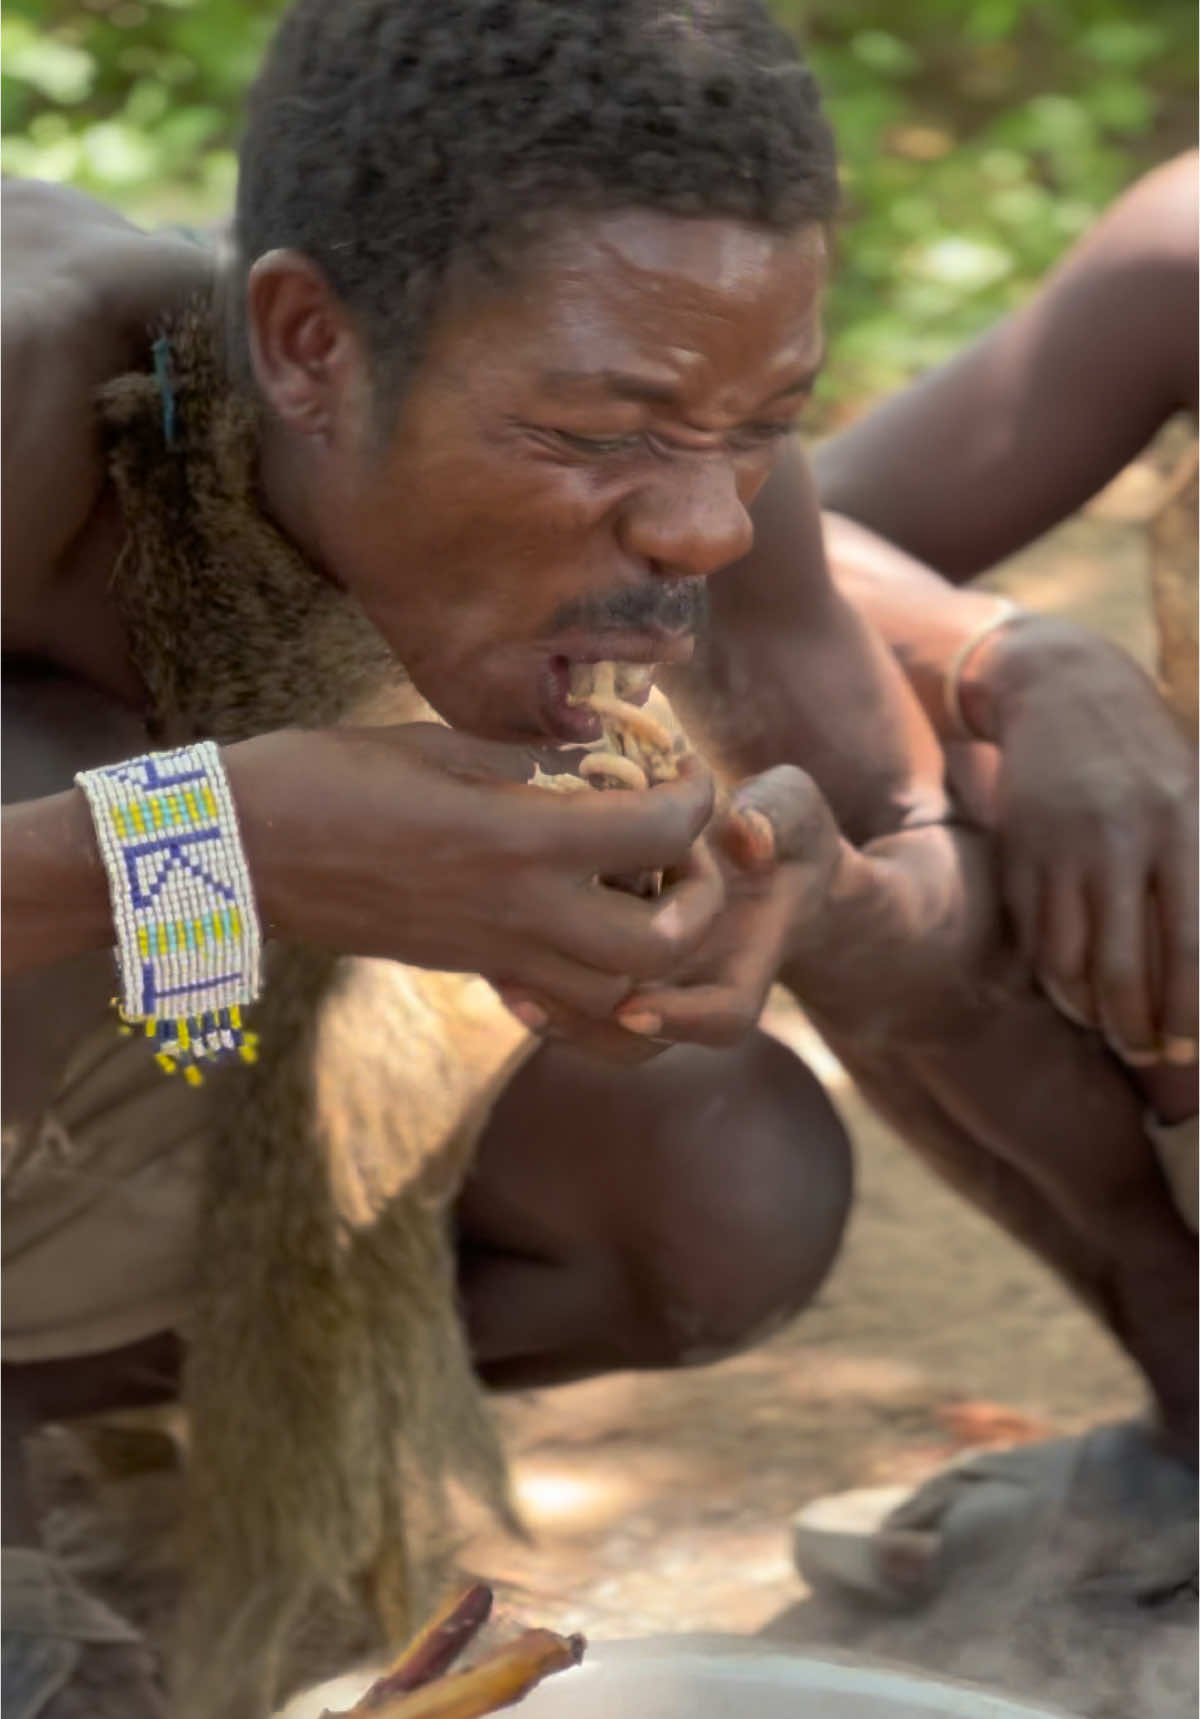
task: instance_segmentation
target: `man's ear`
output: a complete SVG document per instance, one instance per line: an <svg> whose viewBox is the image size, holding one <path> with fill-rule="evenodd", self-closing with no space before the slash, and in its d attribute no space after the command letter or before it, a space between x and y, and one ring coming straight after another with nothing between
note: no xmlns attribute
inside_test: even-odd
<svg viewBox="0 0 1200 1719"><path fill-rule="evenodd" d="M247 283L247 330L251 365L260 394L279 419L300 434L328 438L355 392L360 360L356 333L346 312L319 267L302 253L280 248L264 254L251 266Z"/></svg>

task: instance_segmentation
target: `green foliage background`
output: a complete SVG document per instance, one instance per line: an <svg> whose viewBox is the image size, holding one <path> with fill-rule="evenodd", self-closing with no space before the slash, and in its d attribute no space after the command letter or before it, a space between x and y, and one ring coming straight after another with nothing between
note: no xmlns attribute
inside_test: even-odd
<svg viewBox="0 0 1200 1719"><path fill-rule="evenodd" d="M1019 300L1066 246L1138 171L1194 140L1197 54L1195 0L772 0L781 19L800 36L821 80L839 137L848 204L832 310L833 356L825 384L824 414L837 413L937 360ZM4 170L75 183L147 222L218 220L231 205L241 99L284 0L5 0L2 24Z"/></svg>

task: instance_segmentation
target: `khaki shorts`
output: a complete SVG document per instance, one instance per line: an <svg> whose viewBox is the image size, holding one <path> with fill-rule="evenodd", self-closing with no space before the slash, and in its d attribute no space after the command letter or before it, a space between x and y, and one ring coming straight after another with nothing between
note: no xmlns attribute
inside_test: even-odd
<svg viewBox="0 0 1200 1719"><path fill-rule="evenodd" d="M194 1268L208 1148L215 1122L216 1080L197 1088L160 1072L144 1039L121 1037L110 1020L80 1044L63 1071L52 1105L40 1116L3 1133L3 1349L7 1362L48 1360L118 1348L165 1329L185 1329L193 1304ZM483 980L473 976L424 972L381 961L355 961L322 1023L318 1044L318 1101L334 1110L333 1135L387 1131L390 1172L357 1160L339 1179L339 1197L350 1221L362 1221L420 1165L440 1155L459 1176L496 1096L536 1045ZM346 1081L347 1061L358 1055L368 1081ZM241 1068L225 1071L223 1080L246 1079ZM337 1118L341 1087L353 1093ZM363 1094L378 1071L378 1092Z"/></svg>

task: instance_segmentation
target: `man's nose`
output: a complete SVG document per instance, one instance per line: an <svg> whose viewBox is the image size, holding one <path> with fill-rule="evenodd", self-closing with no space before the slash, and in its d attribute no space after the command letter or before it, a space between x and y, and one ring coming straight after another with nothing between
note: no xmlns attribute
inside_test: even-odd
<svg viewBox="0 0 1200 1719"><path fill-rule="evenodd" d="M749 553L753 539L753 523L740 493L734 465L726 457L686 454L672 459L628 500L622 518L623 546L631 556L650 564L656 572L683 577L709 575Z"/></svg>

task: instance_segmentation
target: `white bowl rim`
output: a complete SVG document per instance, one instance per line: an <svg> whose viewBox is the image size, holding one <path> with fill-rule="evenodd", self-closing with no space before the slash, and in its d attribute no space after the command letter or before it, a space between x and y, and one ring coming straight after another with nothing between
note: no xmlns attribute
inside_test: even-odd
<svg viewBox="0 0 1200 1719"><path fill-rule="evenodd" d="M902 1666L838 1655L832 1648L814 1653L776 1641L749 1636L702 1633L602 1640L590 1643L582 1665L565 1677L602 1673L609 1664L670 1664L681 1659L716 1662L745 1661L743 1674L747 1683L772 1670L785 1678L797 1693L856 1694L881 1698L906 1698L924 1708L930 1716L943 1715L956 1719L963 1713L963 1696L970 1697L974 1719L1081 1719L1060 1707L1050 1708L968 1683L941 1678Z"/></svg>

